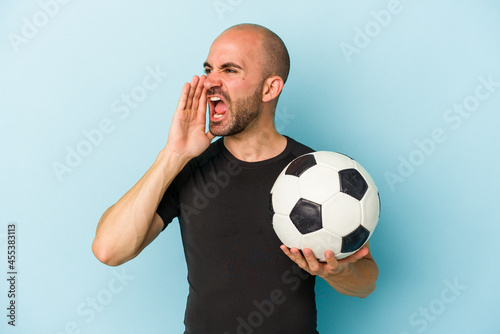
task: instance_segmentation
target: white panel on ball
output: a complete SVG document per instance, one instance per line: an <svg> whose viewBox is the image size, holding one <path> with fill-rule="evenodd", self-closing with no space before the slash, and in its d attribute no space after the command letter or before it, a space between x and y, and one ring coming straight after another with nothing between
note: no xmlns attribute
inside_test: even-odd
<svg viewBox="0 0 500 334"><path fill-rule="evenodd" d="M351 196L341 193L340 193L335 196L323 204L322 207L323 227L329 231L338 235L343 236L348 234L355 230L361 223L361 209L360 202Z"/></svg>
<svg viewBox="0 0 500 334"><path fill-rule="evenodd" d="M273 218L273 227L277 235L283 244L290 248L294 247L301 248L302 239L302 235L295 227L288 216L286 216L279 214L275 214Z"/></svg>
<svg viewBox="0 0 500 334"><path fill-rule="evenodd" d="M316 160L318 164L323 164L338 171L345 169L353 168L355 167L354 160L345 155L335 152L323 151L319 151L314 154Z"/></svg>
<svg viewBox="0 0 500 334"><path fill-rule="evenodd" d="M320 230L306 234L302 238L302 242L301 249L308 248L312 251L315 257L320 261L326 261L324 254L325 250L331 250L335 254L341 254L342 238L324 229Z"/></svg>
<svg viewBox="0 0 500 334"><path fill-rule="evenodd" d="M283 173L279 176L284 182L275 183L271 191L273 195L272 205L275 212L284 215L288 215L291 211L297 202L300 198L299 185L299 180L296 176L286 175Z"/></svg>
<svg viewBox="0 0 500 334"><path fill-rule="evenodd" d="M370 231L374 230L378 222L380 211L380 202L377 195L377 189L374 187L370 187L364 197L360 202L362 215L362 225Z"/></svg>
<svg viewBox="0 0 500 334"><path fill-rule="evenodd" d="M304 172L299 179L300 197L319 204L323 204L327 200L333 196L340 188L339 177L335 170L333 170L328 166L318 165Z"/></svg>

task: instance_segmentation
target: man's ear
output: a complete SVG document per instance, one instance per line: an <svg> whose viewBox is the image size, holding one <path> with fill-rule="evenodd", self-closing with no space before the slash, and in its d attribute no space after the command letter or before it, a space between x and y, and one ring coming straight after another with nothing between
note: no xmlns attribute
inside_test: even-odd
<svg viewBox="0 0 500 334"><path fill-rule="evenodd" d="M264 102L268 102L278 97L282 90L284 85L284 83L281 77L277 76L273 76L265 80L263 87L263 92L262 101Z"/></svg>

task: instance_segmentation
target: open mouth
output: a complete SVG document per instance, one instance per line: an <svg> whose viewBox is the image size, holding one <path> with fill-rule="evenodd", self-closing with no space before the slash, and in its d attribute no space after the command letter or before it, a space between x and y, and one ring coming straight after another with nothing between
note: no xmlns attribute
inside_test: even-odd
<svg viewBox="0 0 500 334"><path fill-rule="evenodd" d="M212 121L218 121L222 119L226 113L227 111L227 107L225 103L222 99L222 98L217 96L213 96L208 99L210 108L210 116Z"/></svg>

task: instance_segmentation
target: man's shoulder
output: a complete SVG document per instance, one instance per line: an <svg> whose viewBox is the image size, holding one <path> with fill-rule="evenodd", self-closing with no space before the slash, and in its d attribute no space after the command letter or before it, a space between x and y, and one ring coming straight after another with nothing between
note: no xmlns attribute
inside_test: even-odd
<svg viewBox="0 0 500 334"><path fill-rule="evenodd" d="M289 147L290 147L290 152L293 156L297 157L308 153L314 152L315 150L308 146L299 142L291 137L285 136L287 138Z"/></svg>

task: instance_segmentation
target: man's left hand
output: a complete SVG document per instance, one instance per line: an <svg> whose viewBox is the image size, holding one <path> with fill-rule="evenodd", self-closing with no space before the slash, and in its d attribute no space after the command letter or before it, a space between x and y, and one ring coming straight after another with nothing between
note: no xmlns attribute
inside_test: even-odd
<svg viewBox="0 0 500 334"><path fill-rule="evenodd" d="M368 247L363 247L353 254L343 259L339 260L336 259L332 251L327 250L324 254L325 256L326 262L319 262L310 249L306 248L301 251L295 247L290 249L286 246L282 244L281 248L284 253L301 268L311 274L326 278L339 275L349 275L351 271L351 265L367 255L369 251Z"/></svg>

